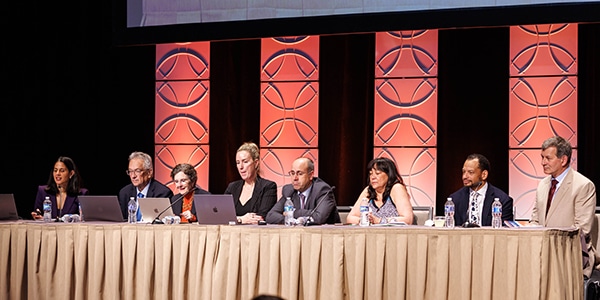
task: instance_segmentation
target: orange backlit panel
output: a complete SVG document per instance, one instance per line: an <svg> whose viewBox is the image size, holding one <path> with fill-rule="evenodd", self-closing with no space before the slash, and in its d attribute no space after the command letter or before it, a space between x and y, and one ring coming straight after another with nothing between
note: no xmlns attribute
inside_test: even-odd
<svg viewBox="0 0 600 300"><path fill-rule="evenodd" d="M414 31L406 31L380 32L376 33L376 50L375 75L377 78L386 77L426 77L437 76L438 42L438 30L416 30Z"/></svg>
<svg viewBox="0 0 600 300"><path fill-rule="evenodd" d="M509 150L509 178L510 196L513 197L514 205L516 208L515 217L519 219L529 219L531 215L533 206L535 202L537 186L540 180L547 176L543 171L541 164L541 142L538 149L534 150ZM571 167L577 170L577 150L573 149L571 161Z"/></svg>
<svg viewBox="0 0 600 300"><path fill-rule="evenodd" d="M544 140L557 134L570 141L573 147L577 147L577 77L573 76L566 77L561 76L557 77L510 78L510 106L509 123L510 133L509 144L510 148L538 148Z"/></svg>
<svg viewBox="0 0 600 300"><path fill-rule="evenodd" d="M510 33L510 76L533 76L556 75L577 75L577 41L578 37L577 28L577 24L545 24L542 25L511 26Z"/></svg>
<svg viewBox="0 0 600 300"><path fill-rule="evenodd" d="M210 42L161 44L156 46L155 120L155 178L174 189L169 173L176 164L186 162L194 165L198 173L198 185L204 189L208 190L209 168L209 110L210 106L209 81Z"/></svg>
<svg viewBox="0 0 600 300"><path fill-rule="evenodd" d="M210 42L195 42L193 43L180 43L160 44L156 45L156 61L155 76L156 80L171 80L194 79L192 80L209 79L209 75Z"/></svg>
<svg viewBox="0 0 600 300"><path fill-rule="evenodd" d="M288 173L291 170L293 161L297 158L302 157L307 157L313 160L315 167L314 176L318 176L318 149L260 149L261 161L261 176L269 179L275 181L278 187L278 200L281 196L281 189L283 185L291 183L291 179ZM327 182L331 185L335 185L335 182Z"/></svg>
<svg viewBox="0 0 600 300"><path fill-rule="evenodd" d="M318 82L276 82L266 83L261 84L261 93L260 147L318 147L318 111L319 107L318 88Z"/></svg>
<svg viewBox="0 0 600 300"><path fill-rule="evenodd" d="M184 143L198 143L207 144L209 140L208 128L209 124L209 81L157 81L156 85L155 140L155 144Z"/></svg>
<svg viewBox="0 0 600 300"><path fill-rule="evenodd" d="M198 177L197 185L206 190L208 190L209 159L209 145L156 145L155 148L156 157L155 162L155 178L159 181L174 189L174 184L171 179L170 173L174 166L179 163L189 163L195 167Z"/></svg>
<svg viewBox="0 0 600 300"><path fill-rule="evenodd" d="M299 36L297 37L263 38L261 46L261 81L314 81L319 79L318 67L319 59L319 36Z"/></svg>
<svg viewBox="0 0 600 300"><path fill-rule="evenodd" d="M410 79L375 79L374 128L374 145L378 147L393 146L415 146L420 147L427 146L436 147L437 109L437 78L414 78Z"/></svg>
<svg viewBox="0 0 600 300"><path fill-rule="evenodd" d="M436 148L382 148L376 147L374 150L374 157L387 157L394 160L411 197L411 204L421 206L436 206L436 181L431 179L436 178Z"/></svg>

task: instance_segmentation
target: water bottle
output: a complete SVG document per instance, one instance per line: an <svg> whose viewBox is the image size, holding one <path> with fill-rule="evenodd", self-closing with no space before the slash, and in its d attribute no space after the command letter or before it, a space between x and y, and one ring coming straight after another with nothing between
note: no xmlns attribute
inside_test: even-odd
<svg viewBox="0 0 600 300"><path fill-rule="evenodd" d="M43 221L46 222L51 222L52 220L52 204L49 196L46 196L44 201L43 202Z"/></svg>
<svg viewBox="0 0 600 300"><path fill-rule="evenodd" d="M284 207L284 224L287 226L291 226L295 225L294 212L294 206L291 197L286 197L286 199Z"/></svg>
<svg viewBox="0 0 600 300"><path fill-rule="evenodd" d="M137 221L137 204L135 198L136 197L130 197L130 199L128 203L128 223L136 223Z"/></svg>
<svg viewBox="0 0 600 300"><path fill-rule="evenodd" d="M492 228L501 228L502 226L502 204L499 199L500 198L494 198L494 200L492 204Z"/></svg>
<svg viewBox="0 0 600 300"><path fill-rule="evenodd" d="M78 208L79 212L80 222L84 222L84 218L83 213L81 206L81 204L82 203L78 202Z"/></svg>
<svg viewBox="0 0 600 300"><path fill-rule="evenodd" d="M444 207L445 221L445 227L448 228L454 228L455 226L454 216L455 206L453 201L451 197L448 197L446 202L445 203Z"/></svg>
<svg viewBox="0 0 600 300"><path fill-rule="evenodd" d="M369 205L368 200L367 198L363 198L361 201L360 208L360 218L359 225L362 226L369 226L370 224L368 215L369 213Z"/></svg>

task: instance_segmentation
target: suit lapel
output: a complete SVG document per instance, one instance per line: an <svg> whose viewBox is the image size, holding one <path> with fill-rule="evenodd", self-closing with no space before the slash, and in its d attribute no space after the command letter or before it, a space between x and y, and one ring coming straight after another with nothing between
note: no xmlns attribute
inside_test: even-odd
<svg viewBox="0 0 600 300"><path fill-rule="evenodd" d="M572 183L573 177L572 169L570 169L558 188L558 190L556 191L549 210L544 223L546 226L547 220L551 219L552 215L559 210L556 208L565 205L569 205L568 203L564 204L562 203L566 201L571 201L566 197L570 192L572 187ZM549 179L547 184L548 188L546 190L548 194L550 187Z"/></svg>

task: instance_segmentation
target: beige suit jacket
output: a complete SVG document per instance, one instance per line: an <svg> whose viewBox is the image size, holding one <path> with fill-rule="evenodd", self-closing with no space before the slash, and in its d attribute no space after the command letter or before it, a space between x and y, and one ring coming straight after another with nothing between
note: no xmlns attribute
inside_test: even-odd
<svg viewBox="0 0 600 300"><path fill-rule="evenodd" d="M582 245L584 256L584 275L589 277L595 265L600 262L600 257L596 257L596 252L594 248L590 234L595 220L596 195L595 186L590 180L573 169L570 168L555 194L547 215L546 214L547 199L551 183L551 176L544 177L538 185L536 193L536 202L532 210L531 223L548 227L575 227L579 228L582 234ZM586 249L589 260L589 264L586 263Z"/></svg>

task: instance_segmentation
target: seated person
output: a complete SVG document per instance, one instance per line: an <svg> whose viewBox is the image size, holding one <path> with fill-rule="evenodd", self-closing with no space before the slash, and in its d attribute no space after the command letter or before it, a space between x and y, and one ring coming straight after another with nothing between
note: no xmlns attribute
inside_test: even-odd
<svg viewBox="0 0 600 300"><path fill-rule="evenodd" d="M369 162L367 167L369 180L368 186L364 188L351 210L346 219L347 223L356 224L360 223L360 206L363 198L368 199L370 211L368 216L370 224L382 224L386 223L388 218L394 218L395 222L403 222L407 224L412 224L415 220L409 195L402 179L399 174L395 163L390 158L375 158Z"/></svg>
<svg viewBox="0 0 600 300"><path fill-rule="evenodd" d="M286 197L291 197L295 208L294 214L294 218L302 220L311 224L329 224L340 223L340 218L333 193L333 189L324 181L314 176L314 164L312 159L302 157L295 160L292 165L292 169L289 173L292 178L292 183L282 187L282 197L267 214L266 222L272 224L284 224L284 217L283 213Z"/></svg>
<svg viewBox="0 0 600 300"><path fill-rule="evenodd" d="M128 215L128 211L127 207L131 197L134 197L135 199L147 197L169 198L173 196L173 191L163 184L157 181L153 177L153 165L151 157L147 154L142 152L134 152L129 155L129 163L126 172L130 179L131 183L122 188L119 192L118 197L124 219L127 219ZM142 219L141 211L138 209L137 221L141 221Z"/></svg>
<svg viewBox="0 0 600 300"><path fill-rule="evenodd" d="M238 148L236 155L236 165L241 178L229 184L224 193L233 195L238 223L245 224L255 224L264 219L269 211L275 204L277 200L277 186L275 182L265 179L260 176L260 166L259 149L257 145L253 143L245 143Z"/></svg>
<svg viewBox="0 0 600 300"><path fill-rule="evenodd" d="M197 221L196 212L194 204L194 193L203 194L208 194L208 192L196 186L197 180L198 179L196 170L191 164L185 163L180 163L175 166L171 172L170 176L175 184L175 190L179 193L170 198L171 200L173 213L181 218L181 223L191 223Z"/></svg>
<svg viewBox="0 0 600 300"><path fill-rule="evenodd" d="M66 214L80 214L79 207L78 195L84 195L88 194L88 190L81 187L81 179L80 174L73 160L68 157L61 156L56 161L50 174L46 185L38 186L34 207L34 211L30 213L35 220L43 219L43 202L47 195L52 203L52 210L51 217L54 219L59 218Z"/></svg>
<svg viewBox="0 0 600 300"><path fill-rule="evenodd" d="M487 182L490 170L490 164L487 158L480 154L470 154L465 161L462 170L462 175L463 187L450 195L455 205L455 210L454 219L457 226L465 225L492 226L492 205L494 198L498 198L502 204L502 220L513 220L513 199L500 189Z"/></svg>

